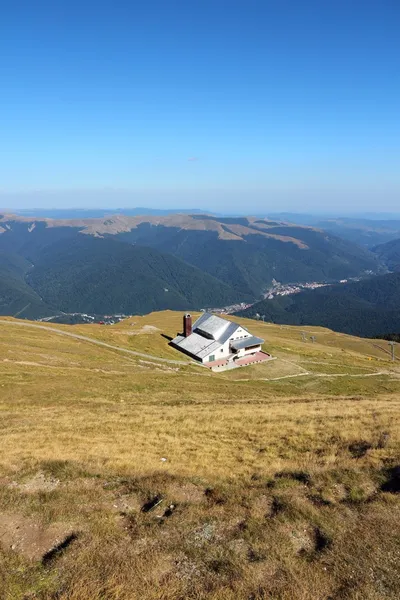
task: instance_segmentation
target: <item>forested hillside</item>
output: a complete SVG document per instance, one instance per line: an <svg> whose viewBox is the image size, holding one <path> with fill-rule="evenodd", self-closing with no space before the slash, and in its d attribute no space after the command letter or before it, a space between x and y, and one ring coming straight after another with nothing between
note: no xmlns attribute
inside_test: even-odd
<svg viewBox="0 0 400 600"><path fill-rule="evenodd" d="M337 280L341 278L354 276L366 270L379 271L379 262L373 254L349 242L314 229L259 219L237 218L222 218L194 215L191 222L177 228L170 219L168 228L163 223L153 224L142 219L141 223L129 231L119 233L118 237L125 240L153 246L165 252L169 252L233 286L238 291L257 296L265 290L274 278L282 282L302 282L320 280Z"/></svg>
<svg viewBox="0 0 400 600"><path fill-rule="evenodd" d="M49 311L112 313L118 312L143 313L164 308L183 309L223 306L241 301L250 302L256 301L275 279L281 282L335 281L369 272L378 272L383 268L379 258L368 250L324 232L307 227L289 225L281 222L254 218L222 218L209 215L170 215L131 216L118 215L99 219L60 220L0 215L0 252L18 257L24 262L22 267L2 274L3 295L1 312L12 315L25 307L22 317L46 316Z"/></svg>
<svg viewBox="0 0 400 600"><path fill-rule="evenodd" d="M2 251L0 251L0 315L15 315L23 317L28 315L32 318L49 315L53 312L46 305L39 296L25 281L25 276L31 265L26 259L16 254Z"/></svg>
<svg viewBox="0 0 400 600"><path fill-rule="evenodd" d="M382 262L387 265L388 268L393 271L400 271L400 239L396 239L384 244L379 245L374 248L375 253Z"/></svg>
<svg viewBox="0 0 400 600"><path fill-rule="evenodd" d="M400 273L395 273L346 284L339 284L303 292L289 296L280 296L270 300L264 300L238 314L248 317L264 316L265 320L277 323L299 325L318 325L355 335L372 337L390 333L400 332L400 313L399 309L400 287Z"/></svg>
<svg viewBox="0 0 400 600"><path fill-rule="evenodd" d="M112 313L139 314L163 308L177 309L200 308L211 305L222 305L235 301L246 300L246 296L237 294L232 288L170 255L163 254L154 249L130 245L116 240L96 238L90 236L78 235L74 238L62 241L44 250L34 267L29 273L27 280L34 290L48 303L66 312Z"/></svg>

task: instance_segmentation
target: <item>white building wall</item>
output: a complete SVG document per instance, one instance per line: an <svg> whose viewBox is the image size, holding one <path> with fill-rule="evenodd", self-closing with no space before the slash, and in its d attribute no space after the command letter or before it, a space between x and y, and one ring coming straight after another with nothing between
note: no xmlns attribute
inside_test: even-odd
<svg viewBox="0 0 400 600"><path fill-rule="evenodd" d="M204 358L203 358L202 362L209 362L210 355L211 356L215 356L215 360L219 360L227 357L230 353L229 344L230 344L229 340L223 344L216 350L210 353Z"/></svg>
<svg viewBox="0 0 400 600"><path fill-rule="evenodd" d="M238 328L231 337L232 338L236 340L236 339L244 337L250 335L248 331L240 327L238 327Z"/></svg>
<svg viewBox="0 0 400 600"><path fill-rule="evenodd" d="M237 329L225 343L221 345L218 349L211 352L201 360L202 363L206 363L210 361L210 356L215 356L215 360L220 360L228 357L231 353L230 348L230 344L234 341L240 339L245 339L246 337L250 337L250 333L245 329L239 326ZM258 351L261 347L250 351L246 351L245 349L240 350L235 356L241 357Z"/></svg>

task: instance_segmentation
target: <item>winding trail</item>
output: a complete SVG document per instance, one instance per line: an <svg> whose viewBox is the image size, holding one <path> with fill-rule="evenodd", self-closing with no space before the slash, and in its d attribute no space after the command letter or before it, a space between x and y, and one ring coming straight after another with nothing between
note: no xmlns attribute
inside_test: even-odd
<svg viewBox="0 0 400 600"><path fill-rule="evenodd" d="M308 376L312 377L329 378L341 377L356 378L365 378L383 376L391 376L398 379L400 375L390 371L380 371L375 373L360 374L334 373L330 374L326 373L321 373L305 372L293 374L272 378L257 378L253 379L249 378L243 379L238 379L234 382L255 381L266 381L271 382L295 378Z"/></svg>
<svg viewBox="0 0 400 600"><path fill-rule="evenodd" d="M69 337L104 347L131 355L159 362L184 366L191 364L197 364L195 363L163 358L127 349L122 347L116 346L85 336L64 331L60 329L42 325L38 325L30 323L26 323L3 320L0 319L0 325L6 325L26 327L44 330L60 335Z"/></svg>

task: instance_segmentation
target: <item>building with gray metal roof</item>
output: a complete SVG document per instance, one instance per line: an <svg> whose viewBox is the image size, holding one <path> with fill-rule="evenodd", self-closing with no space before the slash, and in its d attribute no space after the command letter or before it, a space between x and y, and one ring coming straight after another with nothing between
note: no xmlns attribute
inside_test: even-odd
<svg viewBox="0 0 400 600"><path fill-rule="evenodd" d="M229 361L233 361L260 352L264 340L251 334L246 328L238 324L209 313L205 312L192 324L192 316L186 313L183 318L183 333L176 336L171 342L172 346L202 363L210 363L224 359Z"/></svg>

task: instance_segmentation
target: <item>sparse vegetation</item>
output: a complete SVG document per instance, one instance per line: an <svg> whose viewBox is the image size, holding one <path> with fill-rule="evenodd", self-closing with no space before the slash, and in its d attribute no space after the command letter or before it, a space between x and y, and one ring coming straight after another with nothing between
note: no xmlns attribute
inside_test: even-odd
<svg viewBox="0 0 400 600"><path fill-rule="evenodd" d="M55 333L60 329L165 358L181 359L161 334L172 335L181 327L181 314L166 312L135 318L111 327L48 325L55 332L0 323L0 400L2 441L0 455L0 597L9 600L178 600L209 598L213 600L327 600L378 600L398 598L400 557L399 494L400 433L399 416L400 369L377 344L315 327L316 343L302 343L299 329L250 321L246 323L254 334L262 336L277 360L256 367L216 375L197 365L177 365L148 360ZM27 550L20 540L29 533L31 545ZM35 544L43 554L29 554Z"/></svg>

